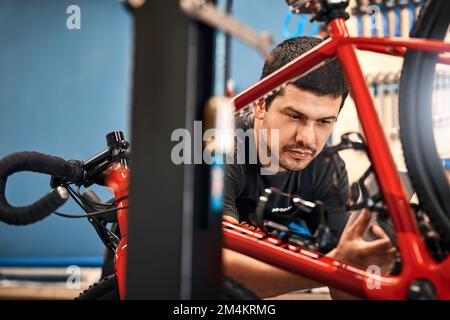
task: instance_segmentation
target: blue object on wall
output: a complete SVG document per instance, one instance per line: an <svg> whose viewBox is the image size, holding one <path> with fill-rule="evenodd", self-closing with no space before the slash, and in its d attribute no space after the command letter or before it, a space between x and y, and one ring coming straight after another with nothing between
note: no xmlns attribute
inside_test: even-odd
<svg viewBox="0 0 450 320"><path fill-rule="evenodd" d="M283 34L286 38L292 38L301 36L303 33L304 28L306 23L308 19L306 15L304 14L297 15L293 13L293 12L289 10L283 22L283 28L282 26ZM293 33L289 30L293 17L297 17L298 15L299 19L299 20L297 24L296 31Z"/></svg>
<svg viewBox="0 0 450 320"><path fill-rule="evenodd" d="M409 24L409 28L410 32L412 32L416 18L416 5L412 3L408 5L409 17L410 21Z"/></svg>
<svg viewBox="0 0 450 320"><path fill-rule="evenodd" d="M309 36L313 36L314 37L318 35L321 25L321 24L317 22L313 22L311 27L311 31L309 35Z"/></svg>
<svg viewBox="0 0 450 320"><path fill-rule="evenodd" d="M449 159L445 159L441 160L443 161L443 165L445 169L450 169L450 158Z"/></svg>
<svg viewBox="0 0 450 320"><path fill-rule="evenodd" d="M2 0L0 4L0 158L15 151L34 150L71 159L87 159L106 148L105 134L114 130L123 130L129 139L128 122L128 109L130 100L132 43L132 18L117 0L53 0L27 1ZM81 264L85 260L97 261L103 250L103 246L90 224L84 219L67 219L52 216L33 225L19 227L0 224L0 264L17 261L32 265L34 261L41 266L42 257L75 263L79 256ZM20 172L10 178L7 189L7 197L12 204L17 206L30 204L49 191L49 176ZM78 5L81 10L81 29L68 30L66 23L69 14L65 12L69 5ZM81 213L80 209L72 201L59 210L70 213ZM104 199L113 196L107 192L100 192Z"/></svg>
<svg viewBox="0 0 450 320"><path fill-rule="evenodd" d="M401 10L398 6L393 9L394 13L394 31L395 29L394 36L396 37L400 37L401 35Z"/></svg>
<svg viewBox="0 0 450 320"><path fill-rule="evenodd" d="M390 36L390 28L388 12L387 10L383 10L382 12L383 22L383 35L386 37Z"/></svg>
<svg viewBox="0 0 450 320"><path fill-rule="evenodd" d="M302 35L307 36L316 36L320 29L320 24L317 22L310 22L312 16L308 14L294 14L292 11L288 10L283 22L282 27L282 32L286 39L302 36ZM292 24L293 18L298 17L297 25L294 32L290 32L291 25L295 26L295 22ZM305 27L311 30L309 34L304 31Z"/></svg>
<svg viewBox="0 0 450 320"><path fill-rule="evenodd" d="M371 13L369 14L370 28L371 32L371 36L375 37L378 35L377 22L377 12L380 11L380 7L378 6L373 6ZM378 9L375 9L376 8Z"/></svg>

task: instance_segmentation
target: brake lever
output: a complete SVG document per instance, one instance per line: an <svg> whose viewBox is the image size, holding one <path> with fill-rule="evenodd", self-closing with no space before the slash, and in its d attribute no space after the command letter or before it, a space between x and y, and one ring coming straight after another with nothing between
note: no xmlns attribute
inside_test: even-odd
<svg viewBox="0 0 450 320"><path fill-rule="evenodd" d="M274 192L280 194L290 197L292 197L292 200L295 206L307 213L311 213L316 207L315 203L303 199L299 196L295 196L293 197L275 188L266 188L263 195L259 197L259 200L256 206L254 214L250 215L250 222L260 228L264 231L265 229L264 218L264 214L267 203Z"/></svg>
<svg viewBox="0 0 450 320"><path fill-rule="evenodd" d="M264 220L264 214L266 206L272 194L277 193L288 196L292 196L286 194L275 188L268 188L264 190L264 194L260 197L254 213L249 216L250 223L260 228L264 232L270 234L269 228L276 230L278 232L283 234L283 238L288 240L300 237L302 240L303 245L311 249L328 251L334 244L330 228L328 225L328 214L325 209L323 203L319 201L313 202L302 199L300 196L293 196L292 198L293 204L303 212L311 213L318 209L320 217L320 222L314 234L310 238L306 239L304 235L293 230L288 227L269 220Z"/></svg>

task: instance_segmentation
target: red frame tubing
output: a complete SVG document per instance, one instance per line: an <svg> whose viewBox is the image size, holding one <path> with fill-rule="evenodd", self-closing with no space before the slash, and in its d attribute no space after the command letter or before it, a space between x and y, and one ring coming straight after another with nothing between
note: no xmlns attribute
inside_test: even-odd
<svg viewBox="0 0 450 320"><path fill-rule="evenodd" d="M414 38L404 38L382 37L354 37L346 36L340 40L345 43L349 43L353 44L357 46L363 45L383 47L387 48L388 51L391 48L398 48L403 47L407 49L429 52L441 53L444 52L450 52L450 43L437 40ZM332 28L332 24L342 24L335 21L331 21L328 28Z"/></svg>
<svg viewBox="0 0 450 320"><path fill-rule="evenodd" d="M449 258L441 266L434 263L427 265L427 269L405 276L405 272L397 276L389 276L377 275L331 258L320 255L314 251L303 249L297 246L284 242L280 238L269 237L261 231L255 232L227 222L223 222L224 246L269 264L349 293L361 298L376 299L406 299L407 288L413 279L426 278L432 281L436 286L439 299L450 299L450 293L448 285L450 281L450 273L448 272L450 265ZM375 286L377 280L379 285Z"/></svg>
<svg viewBox="0 0 450 320"><path fill-rule="evenodd" d="M407 51L406 48L402 47L385 47L376 45L358 44L360 45L356 45L356 48L360 50L369 51L395 56L403 57ZM450 56L441 54L442 55L438 55L438 57L437 62L441 64L450 64Z"/></svg>
<svg viewBox="0 0 450 320"><path fill-rule="evenodd" d="M280 268L325 284L339 289L361 298L380 299L398 299L401 293L407 290L402 291L403 287L399 287L400 282L400 278L396 277L377 275L348 264L343 263L334 259L320 255L314 251L306 250L294 245L283 242L280 238L268 237L262 232L253 232L227 222L223 222L224 246L231 249L272 265ZM379 281L380 290L369 289L369 284L374 284L375 281Z"/></svg>
<svg viewBox="0 0 450 320"><path fill-rule="evenodd" d="M450 52L450 43L447 43L435 40L423 39L406 39L385 37L383 38L348 37L345 41L349 41L356 46L357 49L390 55L403 57L407 50L407 48L414 50L419 50L439 53L446 52ZM438 63L446 64L450 64L450 55L439 54L438 59ZM422 46L427 46L425 50Z"/></svg>
<svg viewBox="0 0 450 320"><path fill-rule="evenodd" d="M404 298L407 286L415 279L425 276L434 282L440 294L448 293L448 286L443 285L442 279L434 275L429 268L434 268L435 262L429 254L420 234L401 183L377 116L374 106L355 53L352 41L347 41L349 36L343 19L336 19L329 24L329 29L334 38L339 40L344 39L337 49L337 56L341 62L352 90L358 115L367 141L368 152L378 180L383 198L386 204L396 232L396 236L402 257L402 272L398 286L402 289L403 295L397 298ZM372 44L381 43L388 45L394 43L399 43L409 48L419 49L423 46L430 44L426 51L441 52L444 48L450 51L450 45L437 42L413 39L408 43L404 40L384 39L380 38L375 41L367 41ZM366 42L359 38L355 38L355 42Z"/></svg>
<svg viewBox="0 0 450 320"><path fill-rule="evenodd" d="M128 209L117 210L118 221L121 238L114 259L115 271L119 292L120 299L125 299L126 293L126 266L127 258L128 236L127 220L128 214ZM112 189L116 200L123 199L117 203L117 208L128 207L128 197L129 175L129 170L122 164L114 162L106 172L106 185Z"/></svg>
<svg viewBox="0 0 450 320"><path fill-rule="evenodd" d="M353 47L351 43L343 42L338 46L336 54L343 67L350 85L358 114L367 142L368 152L380 185L381 192L390 212L396 230L400 233L405 233L418 235L418 230L410 210L407 199L399 178L397 172L374 107ZM340 19L331 22L329 26L330 30L336 39L345 38L348 34L345 25L344 20ZM400 238L398 243L403 253L409 245Z"/></svg>
<svg viewBox="0 0 450 320"><path fill-rule="evenodd" d="M429 254L419 232L397 172L355 53L355 46L361 48L377 52L400 55L407 49L420 50L437 53L450 51L450 44L435 40L350 37L343 19L335 19L329 23L330 38L236 96L234 100L236 110L246 107L269 92L281 86L309 70L313 70L326 59L335 56L341 61L352 91L359 119L367 140L368 152L380 185L381 192L386 203L393 222L402 258L402 274L397 276L380 276L382 290L369 290L364 284L373 277L364 270L349 266L325 257L313 258L311 253L293 253L286 249L287 244L283 244L276 240L260 241L227 224L224 225L224 243L227 248L246 254L254 258L332 286L364 298L377 299L405 299L408 286L414 279L426 278L432 281L436 287L439 299L450 299L450 256L442 263L436 263ZM445 60L448 56L440 56Z"/></svg>

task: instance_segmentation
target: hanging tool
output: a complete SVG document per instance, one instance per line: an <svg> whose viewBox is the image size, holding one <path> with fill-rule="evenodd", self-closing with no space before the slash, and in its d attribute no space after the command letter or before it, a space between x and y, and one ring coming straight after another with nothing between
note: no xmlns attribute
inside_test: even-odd
<svg viewBox="0 0 450 320"><path fill-rule="evenodd" d="M399 77L398 73L389 73L386 78L386 82L388 86L389 93L390 107L389 109L391 117L390 118L390 135L391 139L397 139L399 136L399 126L398 111L399 113L398 106L398 97L399 81Z"/></svg>
<svg viewBox="0 0 450 320"><path fill-rule="evenodd" d="M364 36L363 16L365 13L366 12L362 10L363 5L362 0L356 0L356 6L352 8L352 16L353 14L356 18L357 24L357 33L359 37Z"/></svg>
<svg viewBox="0 0 450 320"><path fill-rule="evenodd" d="M203 0L180 0L180 7L186 14L201 21L206 24L218 28L257 49L266 60L270 60L270 46L274 41L272 35L266 32L257 32L247 25L241 22L229 14L224 13L219 10L212 4Z"/></svg>
<svg viewBox="0 0 450 320"><path fill-rule="evenodd" d="M367 8L367 13L369 16L370 26L370 30L371 36L378 36L379 32L378 31L377 23L378 21L378 17L380 13L380 7L377 0L370 0L369 3L370 4Z"/></svg>

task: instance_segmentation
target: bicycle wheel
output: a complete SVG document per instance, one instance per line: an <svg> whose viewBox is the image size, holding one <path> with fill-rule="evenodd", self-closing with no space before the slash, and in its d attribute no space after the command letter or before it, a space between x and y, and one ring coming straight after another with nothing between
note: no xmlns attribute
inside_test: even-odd
<svg viewBox="0 0 450 320"><path fill-rule="evenodd" d="M434 105L436 101L436 70L444 66L437 64L437 54L409 50L405 56L400 82L399 103L400 133L405 161L411 181L420 201L420 205L428 214L431 221L438 232L444 245L449 248L450 242L450 185L444 165L444 158L450 156L448 141L450 137L448 133L443 132L447 137L442 137L442 133L437 133L436 110ZM442 40L447 36L450 17L450 0L432 0L425 3L411 35L413 37L438 39ZM448 117L449 106L447 98L446 112ZM450 128L449 120L445 127Z"/></svg>
<svg viewBox="0 0 450 320"><path fill-rule="evenodd" d="M105 277L104 278L92 285L82 293L74 300L119 300L118 286L115 274Z"/></svg>
<svg viewBox="0 0 450 320"><path fill-rule="evenodd" d="M92 285L82 293L75 300L119 300L118 286L115 274L114 274L102 279L93 285ZM259 297L247 288L233 279L226 277L224 281L221 297L222 300L259 300Z"/></svg>

